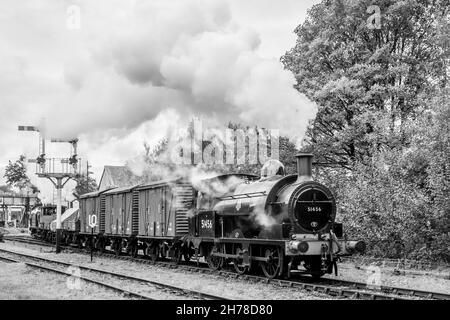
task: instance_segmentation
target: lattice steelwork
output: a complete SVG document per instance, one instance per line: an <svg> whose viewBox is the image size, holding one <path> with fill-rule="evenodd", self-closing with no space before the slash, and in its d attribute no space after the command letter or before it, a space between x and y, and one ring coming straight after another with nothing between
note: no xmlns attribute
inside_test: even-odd
<svg viewBox="0 0 450 320"><path fill-rule="evenodd" d="M81 159L77 159L77 163L73 164L70 163L69 158L47 158L43 164L36 163L36 175L41 176L49 177L47 176L55 177L59 176L68 177L72 177L81 172Z"/></svg>

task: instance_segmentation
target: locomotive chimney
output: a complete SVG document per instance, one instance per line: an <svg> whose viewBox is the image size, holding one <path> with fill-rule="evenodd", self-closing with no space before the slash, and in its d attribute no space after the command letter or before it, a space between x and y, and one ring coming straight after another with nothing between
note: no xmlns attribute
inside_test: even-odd
<svg viewBox="0 0 450 320"><path fill-rule="evenodd" d="M312 163L313 155L309 153L299 153L296 155L297 161L297 170L298 176L297 180L298 184L300 182L312 180Z"/></svg>

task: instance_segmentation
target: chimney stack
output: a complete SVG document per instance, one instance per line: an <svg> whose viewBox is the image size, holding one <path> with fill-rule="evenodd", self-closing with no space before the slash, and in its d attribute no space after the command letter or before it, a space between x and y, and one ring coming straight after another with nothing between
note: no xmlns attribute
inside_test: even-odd
<svg viewBox="0 0 450 320"><path fill-rule="evenodd" d="M312 179L312 164L313 154L307 153L299 153L296 155L297 161L297 171L298 175L297 182L298 183L306 181L311 181Z"/></svg>

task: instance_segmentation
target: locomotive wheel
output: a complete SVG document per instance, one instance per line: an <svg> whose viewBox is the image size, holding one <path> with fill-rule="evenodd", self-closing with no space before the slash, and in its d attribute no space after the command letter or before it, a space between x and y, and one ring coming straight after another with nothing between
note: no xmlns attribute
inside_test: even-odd
<svg viewBox="0 0 450 320"><path fill-rule="evenodd" d="M269 259L267 262L260 262L261 267L263 272L266 277L270 279L274 278L278 276L281 270L283 262L283 255L282 251L280 247L275 247L271 248L267 248L265 251L264 256Z"/></svg>
<svg viewBox="0 0 450 320"><path fill-rule="evenodd" d="M241 275L249 272L250 268L250 266L244 266L242 265L243 261L242 259L233 259L233 265L236 272L237 273ZM237 247L235 251L235 254L241 254L243 250L239 247ZM251 255L250 253L249 251L249 255Z"/></svg>
<svg viewBox="0 0 450 320"><path fill-rule="evenodd" d="M216 246L213 246L210 250L207 257L206 256L206 261L209 267L210 268L214 270L220 270L222 267L224 263L224 258L222 257L217 257L212 255L212 253L216 252L220 252L220 248L219 250Z"/></svg>

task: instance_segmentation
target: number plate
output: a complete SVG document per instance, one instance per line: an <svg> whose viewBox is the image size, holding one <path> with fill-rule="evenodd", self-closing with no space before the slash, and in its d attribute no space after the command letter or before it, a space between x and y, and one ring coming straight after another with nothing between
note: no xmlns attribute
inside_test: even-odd
<svg viewBox="0 0 450 320"><path fill-rule="evenodd" d="M215 223L214 214L211 212L203 212L198 215L199 221L198 219L199 227L199 236L210 237L214 237L215 231L214 233Z"/></svg>

